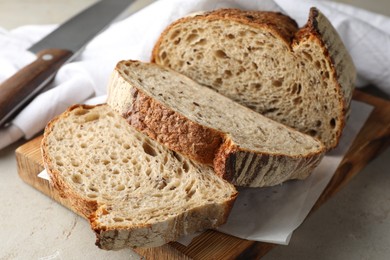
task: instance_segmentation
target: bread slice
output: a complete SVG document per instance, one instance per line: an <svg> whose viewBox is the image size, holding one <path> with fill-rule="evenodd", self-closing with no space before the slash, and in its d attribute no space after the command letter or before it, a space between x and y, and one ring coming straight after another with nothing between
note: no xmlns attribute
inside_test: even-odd
<svg viewBox="0 0 390 260"><path fill-rule="evenodd" d="M324 148L321 142L316 139L271 120L192 80L183 75L168 68L151 63L144 63L136 61L123 61L118 63L110 82L107 103L126 118L130 124L171 149L181 153L203 163L213 164L217 174L236 185L243 186L258 187L275 185L290 179L302 179L308 176L312 170L320 161L324 153Z"/></svg>
<svg viewBox="0 0 390 260"><path fill-rule="evenodd" d="M152 61L180 72L200 83L272 119L320 139L328 149L336 147L344 127L354 86L356 74L352 60L336 31L326 17L317 8L312 8L306 25L299 30L295 21L281 13L227 9L218 10L202 14L183 18L173 23L162 33L153 50Z"/></svg>
<svg viewBox="0 0 390 260"><path fill-rule="evenodd" d="M118 114L106 105L95 106L75 105L49 123L45 130L42 146L44 163L54 186L61 194L72 202L74 209L88 219L97 236L97 246L108 250L126 247L155 247L177 239L183 235L223 224L226 220L237 194L235 187L215 175L211 167L195 163L164 147L133 128Z"/></svg>

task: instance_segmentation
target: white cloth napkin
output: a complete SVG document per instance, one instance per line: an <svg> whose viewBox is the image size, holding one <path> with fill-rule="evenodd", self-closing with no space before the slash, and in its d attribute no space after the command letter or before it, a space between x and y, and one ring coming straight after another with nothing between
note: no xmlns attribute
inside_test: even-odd
<svg viewBox="0 0 390 260"><path fill-rule="evenodd" d="M285 0L264 0L260 1L240 0L160 0L126 19L114 24L88 44L85 50L77 60L62 67L59 71L53 84L54 88L40 95L15 118L9 127L0 130L0 149L23 137L28 139L40 132L51 118L60 113L67 107L75 103L81 103L90 97L105 95L108 79L116 63L123 59L137 59L145 61L149 60L152 47L160 33L169 23L192 12L227 7L233 7L245 9L271 10L282 11L294 18L301 27L306 22L310 6L316 6L327 16L339 32L344 42L351 54L358 70L358 77L357 86L362 86L369 83L377 86L390 95L390 18L347 5L326 1L304 0L295 1ZM57 26L36 26L28 25L9 31L0 28L0 83L34 59L34 55L25 50Z"/></svg>
<svg viewBox="0 0 390 260"><path fill-rule="evenodd" d="M70 105L82 102L92 97L99 97L91 102L104 102L107 82L116 63L123 59L136 59L148 61L153 46L160 33L169 23L189 13L225 7L233 7L245 9L271 10L282 11L293 17L302 26L306 21L310 6L316 6L327 16L340 33L355 62L359 73L358 86L362 86L368 83L374 84L390 94L390 34L390 18L349 6L326 1L302 0L264 0L260 1L246 0L160 0L139 12L111 26L91 42L77 60L62 67L59 71L53 83L54 88L40 95L16 117L8 128L0 130L0 149L22 137L28 139L43 129L49 120ZM311 178L304 182L289 183L280 187L278 192L287 198L292 198L283 189L290 186L301 186L300 190L293 189L296 199L293 204L283 203L274 209L276 214L269 216L263 212L258 217L264 222L256 227L249 220L245 235L242 228L235 230L237 226L234 211L240 210L248 206L246 198L253 198L252 190L243 191L233 211L233 216L221 230L242 237L264 241L287 244L292 232L302 221L330 179L348 145L340 145L337 160L328 157L333 168L325 167L327 175L313 174L321 179ZM0 29L0 82L34 59L33 55L25 50L33 43L55 28L55 26L24 26L8 32ZM353 131L358 131L370 112L370 108L361 103L360 105L354 105L350 120ZM257 193L255 201L263 205L266 197L276 198L274 188L264 190L262 198ZM279 221L276 215L291 219L284 224ZM263 230L263 236L250 234L259 228ZM346 135L347 144L350 144L354 135ZM257 206L251 209L268 210L263 206ZM277 205L276 200L271 199L269 205ZM299 205L292 209L289 205ZM308 182L308 186L300 185ZM230 226L230 231L225 228ZM317 171L322 171L320 167ZM278 202L286 201L282 199Z"/></svg>

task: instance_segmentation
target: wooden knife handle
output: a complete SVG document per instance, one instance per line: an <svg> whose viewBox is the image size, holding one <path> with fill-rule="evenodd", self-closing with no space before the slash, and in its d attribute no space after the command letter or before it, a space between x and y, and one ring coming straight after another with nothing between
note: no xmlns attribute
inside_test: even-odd
<svg viewBox="0 0 390 260"><path fill-rule="evenodd" d="M0 126L1 126L8 122L42 90L47 84L51 82L58 69L74 55L71 51L59 49L47 49L38 53L37 59L25 67L9 78L0 85Z"/></svg>

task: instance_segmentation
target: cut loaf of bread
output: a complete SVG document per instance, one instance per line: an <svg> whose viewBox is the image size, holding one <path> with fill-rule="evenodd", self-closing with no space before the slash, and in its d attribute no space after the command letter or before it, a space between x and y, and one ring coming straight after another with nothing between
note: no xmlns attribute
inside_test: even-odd
<svg viewBox="0 0 390 260"><path fill-rule="evenodd" d="M117 64L110 81L107 103L126 118L130 124L171 149L181 153L203 163L213 164L217 174L236 185L258 187L275 185L290 179L302 179L308 176L321 159L324 153L324 147L320 141L269 119L196 82L185 76L168 68L151 63L144 63L137 61L122 61Z"/></svg>
<svg viewBox="0 0 390 260"><path fill-rule="evenodd" d="M356 73L352 60L336 31L326 17L315 8L311 8L307 25L299 29L295 21L280 13L256 11L243 11L235 9L223 9L183 18L173 23L162 33L153 50L152 62L172 68L234 100L272 119L292 127L302 132L318 138L330 149L337 145L348 114Z"/></svg>
<svg viewBox="0 0 390 260"><path fill-rule="evenodd" d="M100 248L112 250L128 247L155 247L177 239L183 235L223 224L226 220L237 194L234 186L215 175L211 167L195 163L164 147L133 128L121 116L106 105L94 106L75 105L49 123L45 130L42 146L44 163L54 186L61 194L71 202L74 209L88 219L97 236L97 244Z"/></svg>

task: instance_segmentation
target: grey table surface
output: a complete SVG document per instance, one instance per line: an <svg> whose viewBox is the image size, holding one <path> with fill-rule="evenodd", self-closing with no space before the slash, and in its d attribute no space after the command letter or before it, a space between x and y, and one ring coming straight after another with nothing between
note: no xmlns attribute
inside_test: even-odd
<svg viewBox="0 0 390 260"><path fill-rule="evenodd" d="M307 219L294 233L289 246L278 246L263 259L390 259L390 162L390 149L388 149L371 163L350 182L347 186ZM87 222L22 182L17 175L14 151L22 141L0 151L0 172L2 179L0 183L0 259L138 259L139 257L130 249L113 252L99 250L93 243L94 237ZM0 0L0 27L10 29L27 24L45 24L60 23L78 11L94 2L93 0L67 0L61 1L39 0ZM338 0L347 3L390 16L390 2L383 0ZM139 5L146 4L147 0Z"/></svg>

